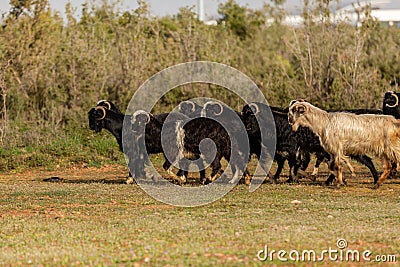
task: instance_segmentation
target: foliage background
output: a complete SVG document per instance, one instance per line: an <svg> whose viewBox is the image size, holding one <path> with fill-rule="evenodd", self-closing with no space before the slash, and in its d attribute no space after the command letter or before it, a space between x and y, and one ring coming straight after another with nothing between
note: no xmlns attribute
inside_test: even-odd
<svg viewBox="0 0 400 267"><path fill-rule="evenodd" d="M11 0L12 10L3 16L0 27L0 103L1 107L0 142L0 171L9 171L41 166L51 169L73 165L96 166L108 162L124 162L113 137L107 133L95 134L89 131L87 124L87 112L99 99L109 99L124 109L137 88L149 77L165 68L179 63L198 60L214 61L230 65L246 74L256 82L271 105L285 106L294 98L305 98L323 108L337 109L352 108L380 108L384 91L396 90L400 75L400 28L384 27L368 15L368 8L361 11L368 16L360 28L354 27L344 21L332 23L330 7L335 1L317 0L315 6L304 0L304 26L294 28L280 23L285 14L278 0L256 11L240 5L232 0L220 5L218 26L209 26L197 20L195 13L190 8L182 8L175 16L151 17L146 1L139 1L139 9L128 11L121 11L116 8L118 1L104 0L100 6L93 5L89 1L81 7L82 16L78 18L77 11L66 5L66 20L51 10L47 0ZM220 99L232 107L240 109L241 101L227 92L211 86L195 84L177 88L164 96L155 108L154 112L168 111L186 98L204 96Z"/></svg>

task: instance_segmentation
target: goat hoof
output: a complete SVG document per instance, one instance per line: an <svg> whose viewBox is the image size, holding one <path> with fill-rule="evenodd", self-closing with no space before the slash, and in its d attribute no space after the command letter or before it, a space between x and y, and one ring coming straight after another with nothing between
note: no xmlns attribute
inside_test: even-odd
<svg viewBox="0 0 400 267"><path fill-rule="evenodd" d="M329 178L325 181L325 185L327 186L332 185L334 180L335 180L335 178L327 177Z"/></svg>
<svg viewBox="0 0 400 267"><path fill-rule="evenodd" d="M312 175L308 178L313 182L315 182L317 180L317 176L316 175Z"/></svg>
<svg viewBox="0 0 400 267"><path fill-rule="evenodd" d="M211 184L213 182L210 178L206 178L208 179L205 179L204 184L205 185Z"/></svg>
<svg viewBox="0 0 400 267"><path fill-rule="evenodd" d="M377 189L381 186L377 183L376 183L373 188L373 189Z"/></svg>
<svg viewBox="0 0 400 267"><path fill-rule="evenodd" d="M270 184L277 184L277 179L271 178L273 179L270 179L268 180Z"/></svg>
<svg viewBox="0 0 400 267"><path fill-rule="evenodd" d="M292 184L299 183L298 179L289 178L286 182L287 183Z"/></svg>

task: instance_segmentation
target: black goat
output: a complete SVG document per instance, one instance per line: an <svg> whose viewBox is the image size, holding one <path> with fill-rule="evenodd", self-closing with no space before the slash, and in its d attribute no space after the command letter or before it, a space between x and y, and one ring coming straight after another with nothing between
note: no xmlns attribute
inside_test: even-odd
<svg viewBox="0 0 400 267"><path fill-rule="evenodd" d="M227 139L223 129L216 121L206 118L202 118L188 119L184 114L176 113L186 117L181 120L173 120L162 123L150 114L144 111L139 111L132 118L132 130L137 133L143 132L146 128L146 139L149 138L159 136L158 141L153 143L155 147L147 147L148 153L157 150L162 150L164 155L167 159L169 166L173 163L178 164L183 170L187 170L189 162L182 158L201 161L201 154L204 154L206 162L211 162L212 171L211 178L206 180L201 177L201 183L212 182L221 167L219 162L224 153L218 153L222 147L228 147L229 138ZM217 147L217 156L218 160L210 158L207 152L211 151L211 147L206 147L205 151L200 152L200 142L208 137L214 141ZM180 171L177 176L170 173L178 182L182 184L186 182L186 177L187 171ZM205 175L205 171L201 169L201 176ZM166 170L169 167L164 164Z"/></svg>
<svg viewBox="0 0 400 267"><path fill-rule="evenodd" d="M204 107L190 100L187 100L180 103L178 108L180 113L184 114L190 118L198 118L201 116L201 112L203 108ZM204 184L208 182L210 182L205 179L205 170L204 165L202 160L198 160L197 163L198 167L200 171L200 183ZM217 172L222 172L222 169Z"/></svg>
<svg viewBox="0 0 400 267"><path fill-rule="evenodd" d="M289 177L289 181L296 180L294 170L296 158L296 142L295 133L293 133L290 126L287 121L287 115L284 109L272 107L262 103L256 103L252 103L245 105L242 109L243 122L244 122L250 141L251 152L255 154L259 159L260 157L262 147L266 147L265 140L262 140L261 135L266 136L275 131L276 139L276 143L274 160L277 161L278 167L276 172L272 179L275 183L279 177L286 159L288 161L290 169ZM272 119L274 123L270 123Z"/></svg>
<svg viewBox="0 0 400 267"><path fill-rule="evenodd" d="M383 101L383 108L382 108L384 116L385 115L391 115L395 117L396 119L400 119L400 110L399 101L400 93L398 93L393 91L389 91L385 93Z"/></svg>
<svg viewBox="0 0 400 267"><path fill-rule="evenodd" d="M385 93L383 102L383 106L382 110L384 115L391 115L397 119L400 119L400 110L399 101L400 93L393 91L389 91ZM396 162L392 162L392 166L391 171L389 175L389 178L395 178L397 173L397 164Z"/></svg>
<svg viewBox="0 0 400 267"><path fill-rule="evenodd" d="M233 160L235 161L230 163L234 175L230 182L236 182L246 165L247 160L243 160L244 154L237 153L242 149L241 144L237 138L230 136L224 126L212 118L204 117L197 117L199 118L190 119L168 123L165 123L163 129L161 123L153 120L154 126L153 130L161 135L161 128L163 131L163 143L167 145L164 148L164 155L173 163L179 163L182 169L186 169L189 162L185 159L195 160L199 160L202 154L207 162L211 162L212 171L210 177L207 178L207 182L212 182L217 178L221 165L220 161L224 157L227 161L231 161L231 150L240 155ZM134 130L139 126L136 120L132 120L132 126ZM152 123L152 115L141 112L149 117L147 124ZM199 146L206 138L213 142L206 142ZM183 183L185 181L185 177L179 177ZM225 126L231 129L232 124ZM207 104L203 109L206 113ZM241 133L246 135L245 131ZM211 115L207 113L203 115Z"/></svg>
<svg viewBox="0 0 400 267"><path fill-rule="evenodd" d="M228 107L216 101L209 101L204 106L201 112L201 116L217 120L213 123L217 125L212 128L217 128L213 132L215 136L215 141L217 148L217 156L214 160L213 164L220 167L220 161L222 157L229 161L233 174L233 177L230 182L235 183L243 173L245 173L246 184L250 184L250 177L246 168L247 163L250 155L250 147L246 130L242 120L242 114L232 110ZM231 152L235 153L233 158ZM246 154L248 158L244 158ZM229 139L229 142L225 141Z"/></svg>
<svg viewBox="0 0 400 267"><path fill-rule="evenodd" d="M130 118L132 134L139 143L139 144L133 147L140 149L135 151L133 157L138 157L142 158L149 154L163 153L165 156L162 138L162 132L172 129L167 125L175 124L179 121L188 119L188 117L183 114L175 112L161 114L154 116L151 114L142 110L138 110ZM181 184L186 182L188 172L183 170L179 170L178 174L174 174L171 169L172 163L166 158L163 167L171 176ZM172 144L165 141L164 145L168 147ZM205 172L201 170L201 177L205 176ZM165 124L166 128L163 128Z"/></svg>
<svg viewBox="0 0 400 267"><path fill-rule="evenodd" d="M123 147L129 147L123 144L122 135L124 115L107 109L102 106L97 106L96 108L92 108L88 113L89 125L90 129L96 132L100 132L103 128L107 130L116 138L118 144L121 151L123 151ZM143 169L135 169L133 175L130 171L129 177L126 182L131 184L133 181L132 177L145 177L146 175ZM134 166L139 166L142 164L136 161ZM129 156L130 155L129 151L125 151L125 154ZM128 146L132 148L132 145Z"/></svg>
<svg viewBox="0 0 400 267"><path fill-rule="evenodd" d="M265 104L260 105L262 112L260 113L259 103L253 103L249 105L245 105L242 109L243 120L246 126L249 135L251 154L254 154L259 160L260 156L262 143L260 134L261 134L257 119L254 115L255 113L259 114L257 116L263 123L271 118L267 118L268 110ZM294 151L289 152L287 149L292 147L284 143L287 138L283 136L281 129L281 136L275 136L279 138L277 145L274 159L277 163L277 169L272 178L274 183L278 180L283 169L285 162L287 159L291 170L294 170L295 162L296 158L293 158ZM277 117L278 123L283 125L278 127L283 130L286 129L286 133L287 137L291 136L292 134L286 126L284 114L287 114L288 109L270 106L271 113L274 118ZM304 151L300 151L301 164L301 168L295 171L305 176L305 171L310 161L310 153ZM291 171L289 175L289 181L293 180L292 176L295 174ZM270 130L265 128L266 124L262 129L264 131ZM271 123L268 127L273 127ZM274 121L275 126L276 128L276 121ZM282 119L283 123L280 122Z"/></svg>
<svg viewBox="0 0 400 267"><path fill-rule="evenodd" d="M140 142L143 136L139 135L134 135L131 130L125 132L123 141L123 125L125 117L113 103L109 101L101 101L96 108L92 108L89 112L89 123L90 129L99 132L104 128L110 132L116 139L120 149L122 151L128 156L130 169L135 173L129 173L129 177L142 178L146 176L144 169L144 164L148 159L146 152L149 154L155 154L163 152L161 145L161 136L154 136L151 127L146 127L145 142L145 149L140 145L144 142ZM165 113L156 115L155 120L160 121L161 125L162 125L168 116L169 120L187 119L187 116L179 113ZM169 170L172 164L166 160L163 165L164 170ZM132 183L134 179L128 178L127 183ZM131 116L128 116L128 121L131 121ZM115 111L108 109L110 108L114 109ZM178 174L182 174L181 170Z"/></svg>
<svg viewBox="0 0 400 267"><path fill-rule="evenodd" d="M179 107L179 111L192 118L200 117L202 112L203 106L200 105L192 101L188 100L180 103ZM215 111L219 112L220 108L219 103L215 102L216 103L209 103L207 108L211 114L209 114L212 118L215 114ZM245 183L247 184L251 183L250 182L250 174L246 167L245 175L244 173ZM250 156L257 152L251 151L251 149L254 147L250 146L250 152ZM238 117L241 118L242 114L238 112L235 112ZM222 168L219 172L220 173L222 172ZM217 164L213 165L217 167ZM214 111L211 110L213 109Z"/></svg>
<svg viewBox="0 0 400 267"><path fill-rule="evenodd" d="M186 100L188 101L184 101L179 104L179 111L184 114L191 118L197 118L201 116L201 113L204 107L190 100ZM247 185L250 181L249 178L249 173L247 169L246 168L245 174L245 178ZM222 174L223 170L221 168L219 171L215 170L217 174ZM240 113L236 113L240 118L241 114ZM218 166L218 164L214 164L214 167Z"/></svg>

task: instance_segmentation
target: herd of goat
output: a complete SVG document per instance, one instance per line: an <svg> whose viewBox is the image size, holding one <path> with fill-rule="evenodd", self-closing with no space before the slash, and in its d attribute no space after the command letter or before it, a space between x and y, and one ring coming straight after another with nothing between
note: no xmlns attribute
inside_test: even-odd
<svg viewBox="0 0 400 267"><path fill-rule="evenodd" d="M235 184L243 175L247 185L251 180L251 176L246 166L252 155L256 156L271 181L276 182L280 177L285 161L289 164L289 182L297 182L300 176L306 175L305 171L309 164L311 154L315 154L316 162L310 179L315 180L319 166L324 161L328 162L330 174L325 183L329 186L336 178L338 187L347 181L342 176L342 162L346 163L354 177L354 170L349 161L349 157L361 163L369 169L374 180L374 188L378 188L388 176L395 177L398 163L400 159L400 120L399 93L391 91L385 93L382 109L365 109L324 111L303 100L293 100L286 109L255 102L245 105L240 112L234 111L222 103L211 101L201 106L192 101L180 102L179 111L154 115L142 110L137 111L132 115L124 115L113 102L103 100L98 102L96 107L91 109L88 114L90 129L99 132L104 128L114 135L121 149L129 159L130 174L127 183L133 182L133 178L146 178L145 166L149 154L163 153L165 160L163 167L180 185L187 181L189 160L195 160L200 172L200 183L205 184L215 181L221 174L221 161L224 157L228 162L233 174L228 181ZM369 155L383 159L383 172L380 177ZM213 148L206 145L201 150L201 142L206 139L212 139L215 153L206 153ZM269 172L271 160L277 161L277 170L273 176ZM206 177L203 160L211 165L211 175ZM124 132L124 119L131 123L130 131ZM178 164L179 168L178 172L174 174L171 167Z"/></svg>

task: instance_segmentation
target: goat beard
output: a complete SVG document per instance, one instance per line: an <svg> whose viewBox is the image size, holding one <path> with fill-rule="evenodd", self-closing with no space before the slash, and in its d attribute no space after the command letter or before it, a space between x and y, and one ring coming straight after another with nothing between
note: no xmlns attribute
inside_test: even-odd
<svg viewBox="0 0 400 267"><path fill-rule="evenodd" d="M297 124L297 121L296 121L292 123L291 126L292 127L292 131L296 132L300 126L298 122Z"/></svg>

